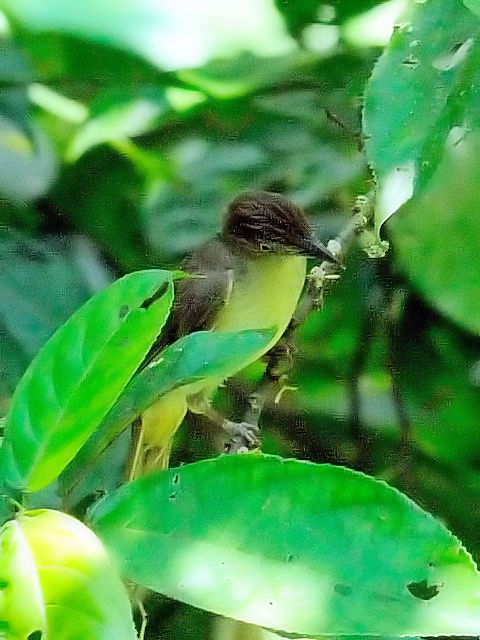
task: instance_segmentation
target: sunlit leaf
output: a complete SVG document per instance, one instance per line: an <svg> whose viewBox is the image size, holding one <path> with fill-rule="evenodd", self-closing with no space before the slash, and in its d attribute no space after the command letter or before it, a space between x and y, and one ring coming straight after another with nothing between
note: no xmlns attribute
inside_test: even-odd
<svg viewBox="0 0 480 640"><path fill-rule="evenodd" d="M168 315L173 296L172 273L167 271L152 270L133 273L119 280L87 302L55 333L34 359L16 389L7 421L2 449L2 474L6 483L14 488L35 491L45 486L58 475L99 424L148 351Z"/></svg>
<svg viewBox="0 0 480 640"><path fill-rule="evenodd" d="M88 470L88 466L105 447L126 427L159 397L167 392L186 384L205 378L226 379L244 367L251 359L252 354L259 353L271 340L275 330L249 330L241 332L195 332L180 339L165 349L159 359L136 375L124 390L97 430L86 443L68 469L63 478L66 487L77 482Z"/></svg>
<svg viewBox="0 0 480 640"><path fill-rule="evenodd" d="M26 638L35 632L41 632L45 637L65 640L80 636L94 640L133 640L137 637L133 623L129 600L125 589L100 542L93 533L78 521L60 512L41 510L22 513L17 520L8 522L0 533L0 623L4 625L8 638Z"/></svg>
<svg viewBox="0 0 480 640"><path fill-rule="evenodd" d="M213 60L203 67L178 71L179 78L207 93L218 98L230 98L247 94L272 85L290 77L292 73L299 71L303 65L315 62L315 55L304 52L299 52L294 55L280 56L268 58L260 57L245 53L237 57L228 59Z"/></svg>
<svg viewBox="0 0 480 640"><path fill-rule="evenodd" d="M44 605L35 560L19 521L9 521L0 531L0 631L4 627L8 633L7 638L27 638L32 632L39 631L44 632L46 625Z"/></svg>
<svg viewBox="0 0 480 640"><path fill-rule="evenodd" d="M92 106L89 118L76 134L67 153L68 159L75 161L84 153L93 146L107 142L123 141L131 137L137 136L154 128L167 111L169 106L163 91L153 88L130 92L110 92L102 97L99 101Z"/></svg>
<svg viewBox="0 0 480 640"><path fill-rule="evenodd" d="M126 577L171 597L217 613L291 634L312 637L330 635L425 635L474 634L478 631L480 577L469 554L443 525L398 492L371 478L345 468L294 461L254 454L222 457L146 476L122 488L99 503L90 515L96 531L120 564Z"/></svg>
<svg viewBox="0 0 480 640"><path fill-rule="evenodd" d="M364 114L364 128L367 156L378 182L378 193L376 224L378 229L403 204L425 187L444 155L447 138L458 137L460 128L466 131L479 128L478 112L480 103L478 88L480 84L480 20L469 11L460 0L430 0L426 2L412 2L404 15L400 17L391 42L377 64L367 86Z"/></svg>
<svg viewBox="0 0 480 640"><path fill-rule="evenodd" d="M5 0L2 5L5 11L33 31L62 31L98 42L132 50L148 57L148 46L152 49L150 56L154 55L156 39L160 39L164 28L165 14L153 0L125 0L120 6L112 0L97 2L93 0L85 0L80 4L75 3L68 6L60 0L48 0L40 4L32 0Z"/></svg>
<svg viewBox="0 0 480 640"><path fill-rule="evenodd" d="M7 14L32 31L43 32L63 32L96 42L132 51L160 67L172 69L201 65L211 56L228 56L243 50L248 50L265 55L279 54L294 49L294 44L286 33L281 19L270 2L266 0L245 0L239 5L214 2L179 4L155 0L122 0L121 4L112 0L84 0L80 3L65 4L62 0L44 0L41 4L34 0L3 0L2 7Z"/></svg>

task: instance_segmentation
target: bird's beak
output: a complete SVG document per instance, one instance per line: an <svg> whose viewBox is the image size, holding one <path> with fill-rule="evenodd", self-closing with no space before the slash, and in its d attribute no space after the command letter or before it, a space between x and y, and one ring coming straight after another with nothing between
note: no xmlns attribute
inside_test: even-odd
<svg viewBox="0 0 480 640"><path fill-rule="evenodd" d="M302 255L309 257L316 258L329 261L336 264L341 265L339 259L332 254L324 245L313 236L309 238L302 238L296 245Z"/></svg>

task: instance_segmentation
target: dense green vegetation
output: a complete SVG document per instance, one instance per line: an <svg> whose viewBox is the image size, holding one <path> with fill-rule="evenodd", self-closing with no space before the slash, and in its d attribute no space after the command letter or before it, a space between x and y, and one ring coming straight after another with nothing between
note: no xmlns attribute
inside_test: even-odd
<svg viewBox="0 0 480 640"><path fill-rule="evenodd" d="M143 600L149 618L144 638L225 640L269 637L269 630L301 637L479 635L479 576L473 561L480 555L480 173L480 2L476 0L343 0L162 2L154 0L0 0L0 415L3 440L0 455L0 639L133 638L142 626L141 608L127 604ZM347 225L357 195L375 195L375 228L347 257L345 271L319 311L311 313L299 332L291 385L275 406L267 406L261 418L263 454L216 457L222 447L199 417L188 416L176 437L170 470L125 484L130 424L151 400L153 388L165 392L189 380L213 373L227 377L272 337L268 330L223 336L200 331L172 347L147 376L132 377L170 312L179 259L218 230L224 207L238 192L254 188L281 191L306 209L322 241L336 236ZM216 407L233 419L243 419L249 395L262 372L261 364L250 367L217 392Z"/></svg>

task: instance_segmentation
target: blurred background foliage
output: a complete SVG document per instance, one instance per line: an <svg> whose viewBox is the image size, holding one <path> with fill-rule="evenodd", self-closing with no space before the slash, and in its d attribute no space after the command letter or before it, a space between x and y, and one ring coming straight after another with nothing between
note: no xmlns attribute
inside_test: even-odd
<svg viewBox="0 0 480 640"><path fill-rule="evenodd" d="M60 324L94 292L128 271L153 266L171 266L218 230L225 204L242 190L259 188L284 192L306 208L323 241L335 235L345 223L355 196L372 188L372 178L361 151L361 110L366 81L391 32L404 1L348 0L245 0L241 3L185 0L81 0L0 0L0 413L5 414L16 383L37 350ZM445 522L477 557L480 551L480 363L478 271L478 194L480 187L477 165L470 156L457 164L457 193L452 187L449 168L441 168L430 189L390 221L383 233L393 241L388 257L374 262L359 252L350 256L344 276L328 298L323 311L311 315L299 335L299 352L291 380L297 391L289 391L263 415L264 451L359 468L398 487ZM261 632L154 595L148 603L151 637L254 638ZM127 443L124 438L102 457L97 472L70 497L70 508L80 513L89 495L119 483ZM187 421L177 437L173 462L187 462L215 453L215 441L198 419ZM216 402L232 417L240 417L257 371L252 369L220 391ZM64 498L56 487L34 500L56 506ZM464 266L448 282L451 259Z"/></svg>

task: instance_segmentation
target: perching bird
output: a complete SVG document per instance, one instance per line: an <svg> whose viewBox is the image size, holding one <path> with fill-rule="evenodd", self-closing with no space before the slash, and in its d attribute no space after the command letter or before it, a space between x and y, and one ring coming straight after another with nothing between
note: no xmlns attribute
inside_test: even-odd
<svg viewBox="0 0 480 640"><path fill-rule="evenodd" d="M148 359L152 360L168 345L184 335L200 330L237 331L252 329L277 328L271 343L252 357L252 363L265 354L282 336L294 313L305 282L307 256L338 262L331 252L316 239L302 210L281 194L267 192L241 194L228 206L222 230L219 235L199 248L181 264L185 272L202 277L181 279L177 282L174 306L166 327L154 346ZM188 410L212 416L209 399L222 380L214 379L187 385L166 394L143 413L130 472L130 478L167 466L173 437ZM240 435L254 445L256 439L255 428L222 419L222 425L231 436Z"/></svg>

